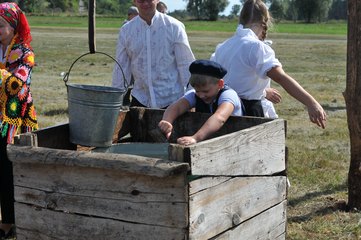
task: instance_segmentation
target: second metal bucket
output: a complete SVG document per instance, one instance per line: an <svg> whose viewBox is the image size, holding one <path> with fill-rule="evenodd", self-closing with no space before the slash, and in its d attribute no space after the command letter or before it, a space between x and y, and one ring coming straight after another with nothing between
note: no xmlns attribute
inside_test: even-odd
<svg viewBox="0 0 361 240"><path fill-rule="evenodd" d="M73 143L85 146L104 147L111 146L116 123L123 100L124 92L116 88L103 86L84 85L76 84L67 84L68 90L68 109L69 119L70 141Z"/></svg>

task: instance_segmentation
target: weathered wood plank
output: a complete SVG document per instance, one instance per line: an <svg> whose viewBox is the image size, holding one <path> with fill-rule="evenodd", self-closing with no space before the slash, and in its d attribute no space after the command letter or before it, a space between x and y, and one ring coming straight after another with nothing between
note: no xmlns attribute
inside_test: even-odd
<svg viewBox="0 0 361 240"><path fill-rule="evenodd" d="M33 133L29 132L21 134L20 135L16 135L14 138L14 144L23 146L27 146L38 147L38 144L37 135Z"/></svg>
<svg viewBox="0 0 361 240"><path fill-rule="evenodd" d="M69 124L62 124L51 127L44 128L36 131L32 132L32 134L36 134L37 138L37 144L39 147L43 147L57 149L63 149L74 150L76 149L76 145L70 142L69 137ZM23 134L21 134L20 137L21 139Z"/></svg>
<svg viewBox="0 0 361 240"><path fill-rule="evenodd" d="M176 143L176 139L183 136L187 135L188 136L192 135L199 130L208 119L212 115L208 113L192 112L188 112L176 119L174 123L174 130L171 137L172 143ZM214 138L221 136L241 130L261 124L274 120L267 118L243 117L230 116L222 128L209 137L209 139Z"/></svg>
<svg viewBox="0 0 361 240"><path fill-rule="evenodd" d="M286 199L286 177L282 176L274 176L272 177L235 177L228 180L225 178L220 178L218 182L213 179L209 179L214 185L210 184L208 189L202 189L198 192L191 191L189 202L190 239L208 239L234 227L244 221L283 201ZM197 180L190 182L190 190L195 185L199 184ZM205 178L199 181L205 181ZM233 240L238 238L229 238Z"/></svg>
<svg viewBox="0 0 361 240"><path fill-rule="evenodd" d="M106 197L104 198L115 199L134 202L158 201L183 202L187 200L187 186L185 176L177 175L161 178L144 175L137 175L133 173L129 173L111 170L104 170L93 168L82 168L51 165L47 167L39 164L20 164L14 163L14 183L15 187L24 187L36 189L52 193L74 194L78 196L87 196L97 198Z"/></svg>
<svg viewBox="0 0 361 240"><path fill-rule="evenodd" d="M103 169L109 169L125 171L137 174L141 174L162 177L169 176L183 172L188 172L189 165L185 163L173 162L155 158L149 158L140 156L124 154L98 153L77 151L59 150L37 147L39 148L17 146L13 145L8 145L7 149L9 158L12 162L19 163L36 163L48 165L61 165L79 167L89 167Z"/></svg>
<svg viewBox="0 0 361 240"><path fill-rule="evenodd" d="M240 239L251 240L255 239L260 240L286 240L286 228L287 220L286 213L287 201L284 201L279 204L271 208L266 211L261 213L253 218L244 222L233 229L227 231L216 237L212 238L212 240L219 240Z"/></svg>
<svg viewBox="0 0 361 240"><path fill-rule="evenodd" d="M285 170L285 122L282 120L273 120L273 121L215 138L204 141L190 146L182 146L175 144L170 144L169 155L169 159L175 161L186 161L190 163L191 171L193 175L246 175L270 175L281 172Z"/></svg>
<svg viewBox="0 0 361 240"><path fill-rule="evenodd" d="M193 181L189 184L189 194L192 195L196 193L210 188L221 184L230 180L233 177L202 177Z"/></svg>
<svg viewBox="0 0 361 240"><path fill-rule="evenodd" d="M150 225L119 221L116 220L62 212L57 212L45 209L38 208L28 205L20 203L15 203L17 224L17 240L33 239L40 240L67 240L71 239L82 240L96 239L103 240L113 239L136 240L179 240L186 239L186 229L178 228L173 228L158 226L156 222Z"/></svg>
<svg viewBox="0 0 361 240"><path fill-rule="evenodd" d="M188 202L185 202L185 198L182 199L182 202L178 199L173 198L166 201L162 199L158 199L151 201L147 199L147 196L142 196L141 199L136 197L127 200L121 199L125 194L120 193L116 198L109 198L109 196L97 197L82 195L43 191L30 188L15 187L16 202L29 204L51 210L58 211L89 215L96 217L107 218L111 219L144 224L152 224L156 223L160 226L182 228L186 228L188 224ZM139 193L143 195L147 195L147 193ZM149 199L154 198L154 196L150 196Z"/></svg>
<svg viewBox="0 0 361 240"><path fill-rule="evenodd" d="M130 117L129 110L123 111L125 110L121 110L119 113L116 124L113 136L113 138L112 142L114 143L118 142L121 138L125 136L129 133L130 133Z"/></svg>
<svg viewBox="0 0 361 240"><path fill-rule="evenodd" d="M108 218L117 219L125 221L152 224L156 221L158 225L169 226L179 226L184 227L188 225L188 188L185 174L180 174L162 178L144 175L137 175L118 171L93 168L75 167L56 165L24 164L20 164L14 163L14 170L15 201L30 204L44 208L48 208L58 211L68 211L76 213Z"/></svg>

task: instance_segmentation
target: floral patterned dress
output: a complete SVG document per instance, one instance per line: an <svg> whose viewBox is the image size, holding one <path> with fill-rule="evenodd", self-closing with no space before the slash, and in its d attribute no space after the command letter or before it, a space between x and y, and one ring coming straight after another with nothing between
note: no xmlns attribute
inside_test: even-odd
<svg viewBox="0 0 361 240"><path fill-rule="evenodd" d="M7 138L7 143L11 143L15 134L19 131L22 133L38 129L37 119L32 97L30 90L31 74L34 63L34 54L29 45L17 43L17 36L15 36L10 44L6 53L6 59L5 64L0 63L0 133L2 138Z"/></svg>

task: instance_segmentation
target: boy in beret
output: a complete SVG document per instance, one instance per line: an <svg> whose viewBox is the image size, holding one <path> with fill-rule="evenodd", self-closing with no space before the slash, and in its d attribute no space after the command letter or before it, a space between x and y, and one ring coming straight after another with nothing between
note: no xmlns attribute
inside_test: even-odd
<svg viewBox="0 0 361 240"><path fill-rule="evenodd" d="M190 65L189 70L191 74L189 82L194 89L187 91L184 96L174 103L169 106L164 113L162 120L157 124L168 140L173 130L172 125L176 118L192 108L195 108L196 112L201 112L212 113L212 115L196 133L192 136L185 136L177 139L177 143L183 145L188 145L196 143L205 139L213 133L220 129L229 117L230 116L242 116L243 114L241 102L236 92L225 85L223 78L227 72L220 64L209 60L196 60Z"/></svg>

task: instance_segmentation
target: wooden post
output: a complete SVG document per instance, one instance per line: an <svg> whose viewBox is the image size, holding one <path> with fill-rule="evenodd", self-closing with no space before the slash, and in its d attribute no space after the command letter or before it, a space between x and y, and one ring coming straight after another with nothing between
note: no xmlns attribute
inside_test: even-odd
<svg viewBox="0 0 361 240"><path fill-rule="evenodd" d="M348 34L347 57L347 76L346 91L344 92L344 96L346 104L348 125L350 138L351 157L348 179L348 189L349 193L348 202L350 209L358 208L360 211L361 207L361 133L361 15L359 14L361 11L361 0L348 0Z"/></svg>
<svg viewBox="0 0 361 240"><path fill-rule="evenodd" d="M88 13L89 11L88 22L88 31L89 45L89 49L90 53L94 54L96 50L95 35L95 12L96 0L89 0Z"/></svg>

